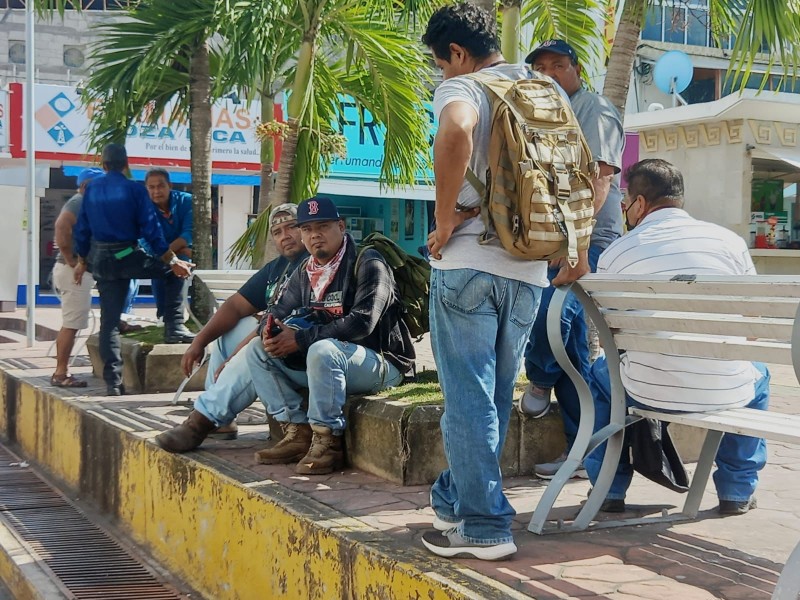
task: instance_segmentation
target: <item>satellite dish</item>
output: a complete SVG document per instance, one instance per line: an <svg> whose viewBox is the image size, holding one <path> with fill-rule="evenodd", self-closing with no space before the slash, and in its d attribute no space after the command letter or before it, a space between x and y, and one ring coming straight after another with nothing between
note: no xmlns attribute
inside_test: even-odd
<svg viewBox="0 0 800 600"><path fill-rule="evenodd" d="M659 90L666 94L679 94L686 89L692 80L693 74L693 66L690 58L685 52L674 50L666 53L659 58L655 65L653 73L653 79L655 84Z"/></svg>

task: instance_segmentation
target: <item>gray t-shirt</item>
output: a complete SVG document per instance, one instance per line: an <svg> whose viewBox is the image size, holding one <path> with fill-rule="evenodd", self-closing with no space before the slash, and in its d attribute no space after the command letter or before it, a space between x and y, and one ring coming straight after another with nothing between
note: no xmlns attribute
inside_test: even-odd
<svg viewBox="0 0 800 600"><path fill-rule="evenodd" d="M623 218L621 208L620 173L622 166L622 153L624 146L624 131L618 112L611 102L603 96L581 88L570 97L571 104L595 161L603 162L615 168L617 173L612 180L608 196L602 208L595 216L596 221L591 240L592 245L604 249L612 242L622 235Z"/></svg>
<svg viewBox="0 0 800 600"><path fill-rule="evenodd" d="M72 213L75 216L76 220L80 212L83 196L79 193L75 193L65 204L61 209L61 213L68 212ZM56 258L56 262L63 264L67 264L61 252L59 251Z"/></svg>
<svg viewBox="0 0 800 600"><path fill-rule="evenodd" d="M543 287L548 286L546 262L524 260L513 256L503 249L498 240L485 244L478 244L478 236L484 232L483 220L478 216L467 221L455 231L441 253L442 260L431 259L432 268L444 270L469 268ZM473 107L479 117L473 132L473 150L469 167L483 181L488 165L488 154L491 124L491 104L480 83L468 77L458 76L447 80L438 86L434 94L433 109L437 120L447 105L453 102L464 102ZM485 69L483 72L501 76L512 80L529 78L530 73L525 65L505 64ZM458 202L462 206L475 207L480 205L482 199L465 178L459 193Z"/></svg>

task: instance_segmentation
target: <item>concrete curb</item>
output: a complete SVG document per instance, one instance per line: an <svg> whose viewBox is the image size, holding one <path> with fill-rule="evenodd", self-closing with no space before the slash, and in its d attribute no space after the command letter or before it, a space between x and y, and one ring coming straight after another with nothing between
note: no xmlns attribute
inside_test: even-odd
<svg viewBox="0 0 800 600"><path fill-rule="evenodd" d="M138 427L101 404L85 397L60 397L23 379L0 371L0 435L20 453L43 468L67 490L96 505L167 568L209 598L295 598L465 599L526 597L465 567L432 557L420 549L410 548L356 519L269 480L256 480L251 471L215 466L214 456L200 451L189 455L168 455L150 441L157 431L143 423Z"/></svg>

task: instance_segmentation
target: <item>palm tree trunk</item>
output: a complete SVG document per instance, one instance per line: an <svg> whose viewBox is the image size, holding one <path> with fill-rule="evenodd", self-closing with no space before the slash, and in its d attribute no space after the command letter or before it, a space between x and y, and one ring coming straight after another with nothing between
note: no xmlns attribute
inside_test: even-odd
<svg viewBox="0 0 800 600"><path fill-rule="evenodd" d="M304 40L299 52L295 79L287 107L287 123L289 127L289 132L283 143L282 147L278 178L274 189L270 194L269 205L274 206L291 201L291 192L296 156L296 151L302 114L310 82L315 54L315 41L316 33L314 29Z"/></svg>
<svg viewBox="0 0 800 600"><path fill-rule="evenodd" d="M610 57L604 87L603 94L615 105L624 121L625 109L630 81L646 7L646 0L627 0L623 6L619 25L617 29Z"/></svg>
<svg viewBox="0 0 800 600"><path fill-rule="evenodd" d="M501 48L504 58L510 63L516 63L520 61L520 45L521 33L520 29L521 15L521 0L504 0L501 7L503 18L501 37Z"/></svg>
<svg viewBox="0 0 800 600"><path fill-rule="evenodd" d="M261 146L261 154L260 189L258 207L259 214L269 208L269 195L273 187L274 159L275 161L275 140L271 136L263 140ZM261 113L260 117L262 123L268 123L274 120L275 116L274 105L274 97L266 93L261 93Z"/></svg>
<svg viewBox="0 0 800 600"><path fill-rule="evenodd" d="M193 260L201 270L213 268L213 254L211 228L211 141L212 121L210 95L211 86L208 45L204 42L199 44L190 61L189 71L190 99L190 147L193 205ZM192 308L195 314L202 322L206 322L210 316L210 304L205 287L194 285L192 297Z"/></svg>

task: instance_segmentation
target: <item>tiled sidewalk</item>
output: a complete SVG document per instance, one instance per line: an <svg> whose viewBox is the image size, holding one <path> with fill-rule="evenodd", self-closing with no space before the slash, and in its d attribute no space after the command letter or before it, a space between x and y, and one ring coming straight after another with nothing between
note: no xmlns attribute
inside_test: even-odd
<svg viewBox="0 0 800 600"><path fill-rule="evenodd" d="M530 516L546 484L532 478L516 478L505 481L509 498L517 512L515 538L520 551L509 561L492 563L463 559L458 563L506 585L503 597L568 598L602 598L618 600L679 598L683 600L712 598L747 599L769 598L782 565L800 537L800 448L771 442L768 467L763 471L758 494L759 508L742 517L716 517L716 499L710 483L701 508L701 519L692 523L650 525L539 537L526 531ZM366 527L378 529L403 544L420 547L419 537L432 521L427 486L401 487L353 469L320 477L295 476L290 466L254 465L251 454L265 445L268 435L266 425L245 423L259 421L260 409L253 406L240 421L240 440L229 442L208 441L199 452L203 459L237 475L241 481L272 480L356 519ZM153 434L186 417L188 406L170 406L171 394L128 396L116 400L99 398L105 387L97 379L89 389L64 392L82 402L93 403L114 422ZM40 378L40 386L52 371L53 359L44 357L48 342L26 350L19 342L0 343L0 364L17 375ZM664 507L681 506L683 497L636 477L627 501L640 513L656 514ZM773 367L772 409L784 412L800 412L800 388L790 368ZM589 489L587 481L574 481L567 486L558 504L561 516L573 515ZM432 367L429 346L420 347L421 363ZM39 309L43 323L57 317L57 310ZM75 367L76 374L89 373L89 367Z"/></svg>

